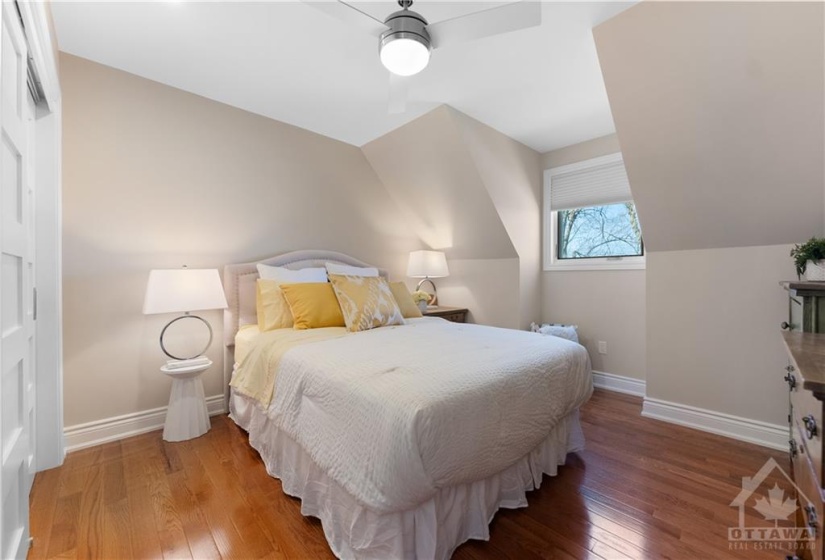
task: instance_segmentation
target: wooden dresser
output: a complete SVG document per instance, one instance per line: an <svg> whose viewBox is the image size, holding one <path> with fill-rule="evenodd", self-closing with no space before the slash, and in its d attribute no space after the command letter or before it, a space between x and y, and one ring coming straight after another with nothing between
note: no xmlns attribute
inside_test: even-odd
<svg viewBox="0 0 825 560"><path fill-rule="evenodd" d="M800 541L797 554L799 558L822 560L823 556L823 521L825 517L825 489L823 473L823 406L825 399L825 283L797 282L787 282L782 285L788 292L788 319L782 322L783 336L789 359L784 378L789 391L789 451L792 475L797 489L797 527L807 527L814 535L809 539Z"/></svg>

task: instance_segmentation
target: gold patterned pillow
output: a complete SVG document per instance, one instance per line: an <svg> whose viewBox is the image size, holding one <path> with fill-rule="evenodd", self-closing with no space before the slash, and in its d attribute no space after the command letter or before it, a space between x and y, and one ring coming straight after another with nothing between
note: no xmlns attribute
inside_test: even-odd
<svg viewBox="0 0 825 560"><path fill-rule="evenodd" d="M404 324L404 319L387 282L383 277L366 277L330 274L329 277L342 311L348 331L355 332L367 330L378 327Z"/></svg>

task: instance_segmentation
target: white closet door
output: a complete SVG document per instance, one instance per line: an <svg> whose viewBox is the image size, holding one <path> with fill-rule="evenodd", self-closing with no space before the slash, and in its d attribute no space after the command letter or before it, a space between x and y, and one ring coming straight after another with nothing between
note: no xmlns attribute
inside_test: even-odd
<svg viewBox="0 0 825 560"><path fill-rule="evenodd" d="M32 186L29 175L31 164L29 160L31 105L27 98L27 50L15 3L4 0L2 4L2 25L0 29L0 189L2 193L0 212L0 448L2 499L0 545L0 558L24 558L27 552L29 536L28 501L32 480L32 449L30 437L33 419L33 359L34 355L33 262Z"/></svg>

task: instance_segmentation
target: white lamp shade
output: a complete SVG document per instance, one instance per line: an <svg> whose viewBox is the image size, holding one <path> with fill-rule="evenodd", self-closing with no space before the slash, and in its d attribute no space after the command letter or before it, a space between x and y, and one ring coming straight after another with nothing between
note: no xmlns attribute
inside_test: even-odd
<svg viewBox="0 0 825 560"><path fill-rule="evenodd" d="M442 251L438 251L421 250L411 252L409 258L407 276L417 278L437 278L449 276L449 272L445 255Z"/></svg>
<svg viewBox="0 0 825 560"><path fill-rule="evenodd" d="M143 309L143 314L151 314L181 312L226 308L227 304L218 271L214 269L169 269L167 270L152 270L149 277Z"/></svg>
<svg viewBox="0 0 825 560"><path fill-rule="evenodd" d="M395 38L382 46L380 52L380 59L383 65L391 72L397 75L404 76L410 76L416 74L424 69L428 64L430 56L430 49L420 41L412 38Z"/></svg>

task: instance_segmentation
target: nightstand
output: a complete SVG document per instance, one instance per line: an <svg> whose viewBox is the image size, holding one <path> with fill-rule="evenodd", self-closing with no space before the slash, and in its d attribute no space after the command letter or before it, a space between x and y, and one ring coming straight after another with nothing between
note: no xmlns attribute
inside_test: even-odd
<svg viewBox="0 0 825 560"><path fill-rule="evenodd" d="M425 312L421 313L425 316L436 317L440 317L452 322L461 323L465 323L466 321L468 310L467 308L462 308L442 306L428 308Z"/></svg>
<svg viewBox="0 0 825 560"><path fill-rule="evenodd" d="M172 386L163 435L165 441L174 442L192 439L205 434L211 427L205 399L203 385L199 375L213 365L210 360L208 363L174 369L165 366L161 367L161 371L173 379Z"/></svg>

